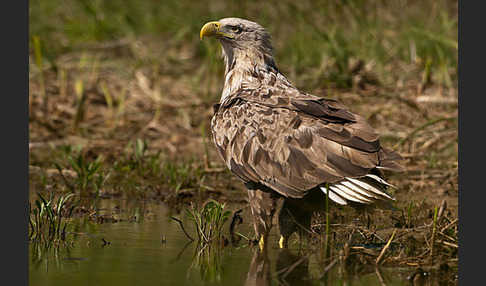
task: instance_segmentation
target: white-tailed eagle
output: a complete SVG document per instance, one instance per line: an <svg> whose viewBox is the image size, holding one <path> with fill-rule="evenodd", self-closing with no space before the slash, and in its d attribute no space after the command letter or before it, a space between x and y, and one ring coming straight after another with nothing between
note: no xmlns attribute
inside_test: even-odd
<svg viewBox="0 0 486 286"><path fill-rule="evenodd" d="M277 199L284 199L279 215L280 247L286 247L289 236L301 227L309 228L313 210L323 207L326 194L331 201L340 205L373 204L394 199L386 190L391 185L383 179L381 170L403 170L397 161L401 159L399 155L382 147L377 132L360 116L349 111L345 106L334 100L318 97L299 90L279 71L273 57L270 36L261 25L244 19L234 18L226 18L207 23L200 30L200 38L213 37L220 41L225 65L224 86L219 104L215 105L215 112L211 122L213 140L219 153L229 169L244 182L248 190L250 206L254 219L254 228L260 242L260 248L264 245L271 227Z"/></svg>

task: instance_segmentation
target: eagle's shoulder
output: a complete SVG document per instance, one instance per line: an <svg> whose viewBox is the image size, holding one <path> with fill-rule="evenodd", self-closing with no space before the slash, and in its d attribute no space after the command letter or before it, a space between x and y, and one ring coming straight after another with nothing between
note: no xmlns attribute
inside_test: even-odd
<svg viewBox="0 0 486 286"><path fill-rule="evenodd" d="M283 84L276 84L272 85L266 84L261 84L256 87L248 87L244 85L239 89L232 93L221 107L229 107L237 101L242 100L248 102L255 103L273 108L284 108L296 111L304 114L308 116L312 116L328 122L335 122L344 123L357 121L356 115L349 111L346 106L333 99L324 98L300 91L294 87Z"/></svg>
<svg viewBox="0 0 486 286"><path fill-rule="evenodd" d="M242 88L236 91L222 103L219 108L221 115L226 109L228 113L235 112L241 115L242 109L240 105L245 104L243 108L255 108L254 113L250 112L251 115L262 113L286 113L284 115L289 117L289 121L312 125L313 131L325 138L356 149L368 152L376 152L380 149L379 135L373 127L361 116L352 112L343 104L333 99L323 98L299 91L297 88L276 85L272 86L262 84L255 88Z"/></svg>

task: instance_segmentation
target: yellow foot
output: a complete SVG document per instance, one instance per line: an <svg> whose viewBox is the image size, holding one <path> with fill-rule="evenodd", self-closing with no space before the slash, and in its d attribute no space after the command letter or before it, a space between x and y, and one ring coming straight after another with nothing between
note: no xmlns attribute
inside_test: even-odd
<svg viewBox="0 0 486 286"><path fill-rule="evenodd" d="M281 248L287 248L287 240L282 236L281 235L279 242L280 249Z"/></svg>
<svg viewBox="0 0 486 286"><path fill-rule="evenodd" d="M260 251L263 251L265 242L264 240L264 236L261 236L261 237L258 244L259 244Z"/></svg>

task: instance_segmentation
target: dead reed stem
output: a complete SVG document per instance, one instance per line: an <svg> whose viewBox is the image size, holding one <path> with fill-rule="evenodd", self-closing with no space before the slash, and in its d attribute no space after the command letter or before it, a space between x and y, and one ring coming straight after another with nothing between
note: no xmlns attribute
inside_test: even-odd
<svg viewBox="0 0 486 286"><path fill-rule="evenodd" d="M433 226L432 234L431 238L430 249L430 258L432 258L434 253L434 243L436 230L437 220L438 213L438 209L436 206L434 209Z"/></svg>
<svg viewBox="0 0 486 286"><path fill-rule="evenodd" d="M377 265L380 264L381 260L384 255L384 254L391 244L395 236L397 229L395 228L390 238L387 243L382 250L376 260L376 263Z"/></svg>

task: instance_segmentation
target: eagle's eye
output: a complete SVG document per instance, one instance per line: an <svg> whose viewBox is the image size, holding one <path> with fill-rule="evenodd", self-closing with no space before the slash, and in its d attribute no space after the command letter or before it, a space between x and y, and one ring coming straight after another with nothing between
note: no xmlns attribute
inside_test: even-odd
<svg viewBox="0 0 486 286"><path fill-rule="evenodd" d="M229 25L229 28L233 33L238 34L242 32L242 27L238 25L233 26L232 24L230 27Z"/></svg>

